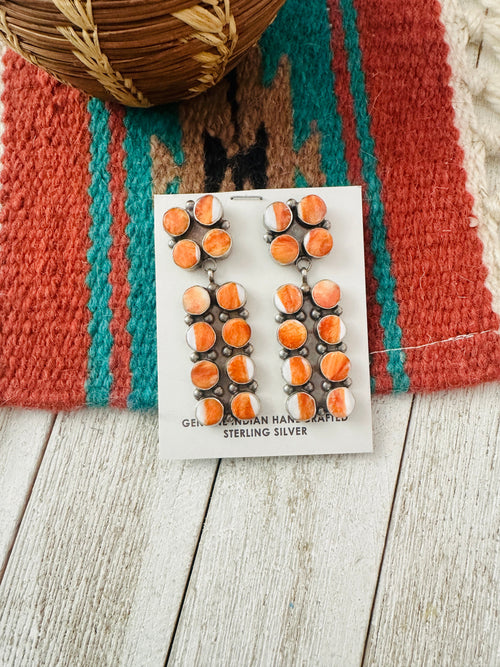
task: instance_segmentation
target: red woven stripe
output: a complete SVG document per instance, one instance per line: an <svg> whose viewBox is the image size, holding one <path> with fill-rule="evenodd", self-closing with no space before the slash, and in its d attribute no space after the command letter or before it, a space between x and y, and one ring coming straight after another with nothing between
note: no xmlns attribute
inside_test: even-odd
<svg viewBox="0 0 500 667"><path fill-rule="evenodd" d="M484 284L486 270L482 262L482 248L476 232L469 224L473 201L467 191L462 152L457 143L458 132L455 127L444 31L439 19L439 3L426 0L414 0L410 4L392 0L375 3L371 0L355 0L372 125L381 179L389 248L393 259L392 271L397 281L396 297L400 307L399 324L403 331L403 348L498 328L498 320L491 308L491 296ZM500 377L500 346L498 337L482 334L470 339L407 351L406 371L410 377L412 390L428 390L474 383ZM407 36L404 45L401 40L401 28Z"/></svg>
<svg viewBox="0 0 500 667"><path fill-rule="evenodd" d="M362 176L362 162L360 154L360 144L356 132L356 125L353 100L351 92L351 81L345 46L345 36L342 23L342 16L338 0L328 0L329 15L332 28L332 66L335 76L335 92L337 99L338 110L342 118L342 133L345 145L345 151L348 168L348 177L350 184L363 186L363 216L365 221L364 232L367 302L369 326L369 344L370 350L381 350L383 346L383 329L380 323L381 310L375 296L377 284L373 274L373 254L371 250L371 235L368 221L369 211L369 205L365 197L365 183ZM387 355L383 353L372 356L371 362L371 371L376 383L376 389L379 392L392 390L392 380L387 370Z"/></svg>
<svg viewBox="0 0 500 667"><path fill-rule="evenodd" d="M130 291L128 280L129 263L127 258L128 238L125 231L130 219L125 208L127 193L125 185L126 173L124 162L126 155L123 147L126 131L123 121L124 109L114 104L110 109L111 113L109 123L111 138L109 149L110 157L109 167L111 176L110 189L112 198L111 209L113 220L111 231L113 242L109 252L109 256L112 266L109 277L112 293L109 304L113 314L110 329L114 342L110 362L110 366L113 377L113 385L111 393L111 404L117 407L127 407L127 399L131 390L130 360L131 356L131 337L126 328L130 315L127 302Z"/></svg>
<svg viewBox="0 0 500 667"><path fill-rule="evenodd" d="M2 172L0 252L0 392L3 403L55 409L73 408L85 403L85 381L87 374L87 352L90 340L87 330L90 315L87 307L89 292L85 282L89 268L86 256L89 245L87 233L90 225L88 187L89 135L85 96L75 90L62 86L9 51L5 56L4 93L4 164L10 166Z"/></svg>

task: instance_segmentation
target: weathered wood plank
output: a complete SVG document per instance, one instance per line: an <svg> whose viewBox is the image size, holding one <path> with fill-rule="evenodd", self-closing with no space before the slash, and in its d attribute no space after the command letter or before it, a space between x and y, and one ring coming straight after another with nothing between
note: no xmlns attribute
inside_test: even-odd
<svg viewBox="0 0 500 667"><path fill-rule="evenodd" d="M0 514L0 580L4 570L9 551L12 545L28 499L55 416L47 412L37 411L27 411L5 408L0 410L0 487L1 491Z"/></svg>
<svg viewBox="0 0 500 667"><path fill-rule="evenodd" d="M416 397L409 431L367 647L365 665L500 665L500 547L499 537L500 513L500 385L486 385L478 388L436 396Z"/></svg>
<svg viewBox="0 0 500 667"><path fill-rule="evenodd" d="M157 457L157 417L150 414L89 410L58 417L50 440L0 588L0 664L31 665L39 664L100 665L163 665L199 534L216 467L216 461L159 463Z"/></svg>
<svg viewBox="0 0 500 667"><path fill-rule="evenodd" d="M396 397L383 397L374 399L375 455L365 455L239 460L222 461L168 665L271 665L278 664L357 665L361 659L411 403L411 395Z"/></svg>

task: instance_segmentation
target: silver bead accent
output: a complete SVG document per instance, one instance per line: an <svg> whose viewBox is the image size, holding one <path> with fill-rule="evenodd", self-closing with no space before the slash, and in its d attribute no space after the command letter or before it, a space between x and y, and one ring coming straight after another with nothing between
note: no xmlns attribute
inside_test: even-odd
<svg viewBox="0 0 500 667"><path fill-rule="evenodd" d="M208 313L204 318L204 321L211 324L214 320L214 317L212 313Z"/></svg>
<svg viewBox="0 0 500 667"><path fill-rule="evenodd" d="M248 344L244 349L244 351L247 355L251 355L253 353L254 349L253 345L252 344Z"/></svg>
<svg viewBox="0 0 500 667"><path fill-rule="evenodd" d="M172 250L175 245L176 243L176 241L172 239L170 239L168 243L168 245Z"/></svg>
<svg viewBox="0 0 500 667"><path fill-rule="evenodd" d="M285 393L288 395L290 395L293 391L293 387L287 384L283 387Z"/></svg>
<svg viewBox="0 0 500 667"><path fill-rule="evenodd" d="M249 317L249 313L247 309L243 309L239 312L239 316L244 319L246 319Z"/></svg>
<svg viewBox="0 0 500 667"><path fill-rule="evenodd" d="M207 358L213 361L216 359L217 359L217 352L216 350L212 350L207 354Z"/></svg>
<svg viewBox="0 0 500 667"><path fill-rule="evenodd" d="M200 400L202 397L202 391L199 389L195 389L193 393L194 396L196 400Z"/></svg>
<svg viewBox="0 0 500 667"><path fill-rule="evenodd" d="M225 346L222 351L222 354L226 357L230 357L232 353L232 349L226 346Z"/></svg>
<svg viewBox="0 0 500 667"><path fill-rule="evenodd" d="M192 316L190 315L186 315L184 318L184 323L185 321L186 325L190 326L193 322L194 321Z"/></svg>
<svg viewBox="0 0 500 667"><path fill-rule="evenodd" d="M305 321L307 316L306 315L303 311L299 311L295 316L295 317L298 321L303 322Z"/></svg>
<svg viewBox="0 0 500 667"><path fill-rule="evenodd" d="M214 282L210 282L208 286L207 287L208 290L212 292L215 292L218 287L218 285Z"/></svg>
<svg viewBox="0 0 500 667"><path fill-rule="evenodd" d="M306 357L309 355L309 351L307 347L303 347L299 352L301 356Z"/></svg>
<svg viewBox="0 0 500 667"><path fill-rule="evenodd" d="M188 200L185 205L185 209L189 212L192 212L194 208L195 203L194 200Z"/></svg>
<svg viewBox="0 0 500 667"><path fill-rule="evenodd" d="M256 392L258 387L258 383L255 381L254 381L249 385L249 389L254 392Z"/></svg>
<svg viewBox="0 0 500 667"><path fill-rule="evenodd" d="M233 384L230 384L228 388L229 392L233 394L236 394L238 390L237 386Z"/></svg>
<svg viewBox="0 0 500 667"><path fill-rule="evenodd" d="M230 223L228 220L224 219L221 223L220 226L222 229L227 230L230 228Z"/></svg>
<svg viewBox="0 0 500 667"><path fill-rule="evenodd" d="M314 385L310 382L309 382L305 385L304 390L310 393L312 393L314 390Z"/></svg>
<svg viewBox="0 0 500 667"><path fill-rule="evenodd" d="M273 239L272 235L268 234L265 234L263 237L265 242L269 244L271 243Z"/></svg>
<svg viewBox="0 0 500 667"><path fill-rule="evenodd" d="M280 350L279 355L282 360L286 360L288 358L289 354L287 350L283 349Z"/></svg>
<svg viewBox="0 0 500 667"><path fill-rule="evenodd" d="M291 198L286 202L289 207L292 208L297 206L297 202L295 199Z"/></svg>
<svg viewBox="0 0 500 667"><path fill-rule="evenodd" d="M343 386L348 387L350 387L352 385L352 381L351 378L348 377L343 383Z"/></svg>
<svg viewBox="0 0 500 667"><path fill-rule="evenodd" d="M222 387L218 386L213 390L214 395L218 396L218 397L222 396L224 392Z"/></svg>
<svg viewBox="0 0 500 667"><path fill-rule="evenodd" d="M328 220L324 220L323 224L321 226L325 229L329 230L331 227L332 226L330 221Z"/></svg>
<svg viewBox="0 0 500 667"><path fill-rule="evenodd" d="M325 409L323 407L319 407L321 408L318 408L317 413L318 416L324 416L325 414Z"/></svg>
<svg viewBox="0 0 500 667"><path fill-rule="evenodd" d="M200 360L200 355L197 353L195 352L191 354L190 359L193 363L195 363Z"/></svg>
<svg viewBox="0 0 500 667"><path fill-rule="evenodd" d="M316 309L313 309L311 312L311 317L316 320L317 318L318 320L321 316L321 313Z"/></svg>
<svg viewBox="0 0 500 667"><path fill-rule="evenodd" d="M334 310L335 314L339 316L342 315L343 311L342 307L336 306Z"/></svg>
<svg viewBox="0 0 500 667"><path fill-rule="evenodd" d="M347 347L344 343L342 343L338 345L336 349L339 351L344 352L346 351Z"/></svg>
<svg viewBox="0 0 500 667"><path fill-rule="evenodd" d="M227 312L223 311L219 314L219 320L222 322L226 322L229 318L229 316Z"/></svg>
<svg viewBox="0 0 500 667"><path fill-rule="evenodd" d="M320 343L316 345L316 349L319 354L323 354L325 353L327 349L325 345L321 343Z"/></svg>
<svg viewBox="0 0 500 667"><path fill-rule="evenodd" d="M326 381L323 381L321 386L324 391L328 391L332 388L332 384Z"/></svg>
<svg viewBox="0 0 500 667"><path fill-rule="evenodd" d="M276 314L278 315L275 315L275 321L280 324L283 323L285 318L280 314Z"/></svg>

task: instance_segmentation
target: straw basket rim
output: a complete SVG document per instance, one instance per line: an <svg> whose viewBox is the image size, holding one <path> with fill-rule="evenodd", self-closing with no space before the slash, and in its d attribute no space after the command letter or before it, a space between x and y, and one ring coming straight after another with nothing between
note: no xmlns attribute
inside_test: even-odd
<svg viewBox="0 0 500 667"><path fill-rule="evenodd" d="M217 83L239 60L246 50L256 42L266 27L271 23L284 0L198 0L197 5L191 0L8 0L0 10L0 35L7 44L31 63L46 70L60 81L77 87L94 96L132 106L143 107L193 97Z"/></svg>

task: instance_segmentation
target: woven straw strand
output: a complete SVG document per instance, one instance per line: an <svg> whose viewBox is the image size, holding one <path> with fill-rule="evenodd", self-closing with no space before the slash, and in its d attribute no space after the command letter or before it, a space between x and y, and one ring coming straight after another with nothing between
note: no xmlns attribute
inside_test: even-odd
<svg viewBox="0 0 500 667"><path fill-rule="evenodd" d="M87 0L86 6L79 0L53 0L54 4L59 10L75 27L68 27L58 26L57 29L64 38L68 40L73 47L73 53L87 69L88 73L96 79L118 101L129 106L142 107L148 107L152 105L144 94L138 90L130 78L125 78L116 70L112 66L107 56L103 52L100 45L97 27L93 19L92 6L91 0Z"/></svg>
<svg viewBox="0 0 500 667"><path fill-rule="evenodd" d="M33 65L40 67L40 64L36 56L24 49L19 40L16 34L12 32L8 24L5 10L1 7L0 12L0 35L5 43L13 50ZM66 83L59 75L52 71L48 70L55 79L63 83Z"/></svg>
<svg viewBox="0 0 500 667"><path fill-rule="evenodd" d="M215 50L198 53L192 56L194 60L200 63L202 72L198 79L200 85L190 88L190 93L197 94L203 92L216 83L223 77L228 62L235 48L238 38L235 20L230 8L230 0L203 0L203 2L195 6L173 13L176 18L184 22L196 31L189 37L198 40Z"/></svg>

